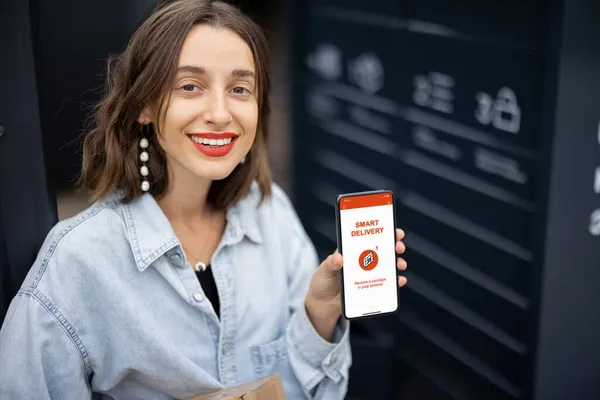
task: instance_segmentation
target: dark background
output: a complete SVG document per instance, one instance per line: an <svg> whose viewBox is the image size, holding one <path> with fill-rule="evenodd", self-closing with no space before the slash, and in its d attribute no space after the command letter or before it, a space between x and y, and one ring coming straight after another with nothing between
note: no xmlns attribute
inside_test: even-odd
<svg viewBox="0 0 600 400"><path fill-rule="evenodd" d="M291 195L300 216L323 259L335 246L334 200L339 193L375 189L393 189L397 199L397 224L407 232L408 285L402 290L399 314L352 324L353 364L348 398L471 399L600 399L600 210L600 130L600 26L600 3L594 0L528 1L389 0L249 1L235 1L268 31L273 60L273 113L270 142L275 180ZM121 51L133 31L155 6L153 0L64 2L3 0L0 11L0 317L18 289L49 229L57 220L71 216L88 203L72 190L80 165L79 140L89 108L99 97L107 55Z"/></svg>

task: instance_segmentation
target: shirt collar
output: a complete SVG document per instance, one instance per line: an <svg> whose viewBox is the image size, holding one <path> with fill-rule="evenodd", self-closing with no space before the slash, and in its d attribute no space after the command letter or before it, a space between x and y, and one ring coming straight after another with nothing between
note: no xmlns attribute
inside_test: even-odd
<svg viewBox="0 0 600 400"><path fill-rule="evenodd" d="M231 227L231 233L235 236L236 232L241 232L241 234L247 237L252 241L259 244L262 243L262 236L258 220L258 210L257 210L260 198L260 191L257 183L253 182L249 193L236 204L228 209L226 215L228 227ZM228 234L228 229L226 228L224 238L226 238Z"/></svg>
<svg viewBox="0 0 600 400"><path fill-rule="evenodd" d="M128 204L122 204L123 211L128 237L138 269L143 271L162 255L173 248L180 247L180 243L168 220L156 201L151 195L146 193ZM230 245L240 242L244 236L256 243L262 243L262 236L259 228L257 211L258 199L254 189L250 194L228 209L226 213L226 226L222 241L224 245Z"/></svg>

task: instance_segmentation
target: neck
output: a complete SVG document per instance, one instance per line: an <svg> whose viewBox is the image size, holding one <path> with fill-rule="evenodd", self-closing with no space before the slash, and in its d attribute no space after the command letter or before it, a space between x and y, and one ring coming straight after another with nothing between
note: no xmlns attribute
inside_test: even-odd
<svg viewBox="0 0 600 400"><path fill-rule="evenodd" d="M203 180L195 176L175 178L176 174L171 174L170 179L169 187L166 194L157 202L167 217L171 222L178 223L193 224L194 221L202 220L211 213L212 209L207 201L208 195L212 182L211 180Z"/></svg>

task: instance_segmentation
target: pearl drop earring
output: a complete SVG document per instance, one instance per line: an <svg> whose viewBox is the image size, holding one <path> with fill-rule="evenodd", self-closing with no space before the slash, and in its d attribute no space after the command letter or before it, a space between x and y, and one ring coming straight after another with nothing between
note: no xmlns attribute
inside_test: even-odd
<svg viewBox="0 0 600 400"><path fill-rule="evenodd" d="M243 157L240 162L240 164L244 164L246 160L246 156L243 156Z"/></svg>
<svg viewBox="0 0 600 400"><path fill-rule="evenodd" d="M149 146L148 139L144 137L140 140L139 144L142 151L140 155L140 160L142 163L140 170L142 176L142 180L141 187L142 191L147 192L150 188L150 184L147 179L149 172L148 168L146 164L149 159L149 155L146 150Z"/></svg>

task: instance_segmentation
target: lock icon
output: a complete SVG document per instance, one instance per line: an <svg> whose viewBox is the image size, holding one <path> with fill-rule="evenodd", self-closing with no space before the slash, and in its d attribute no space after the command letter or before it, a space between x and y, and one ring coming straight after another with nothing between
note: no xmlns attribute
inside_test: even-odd
<svg viewBox="0 0 600 400"><path fill-rule="evenodd" d="M493 124L495 128L515 134L519 133L520 127L521 111L518 106L516 96L513 90L507 87L502 87L498 92L498 94L494 104L494 115Z"/></svg>

